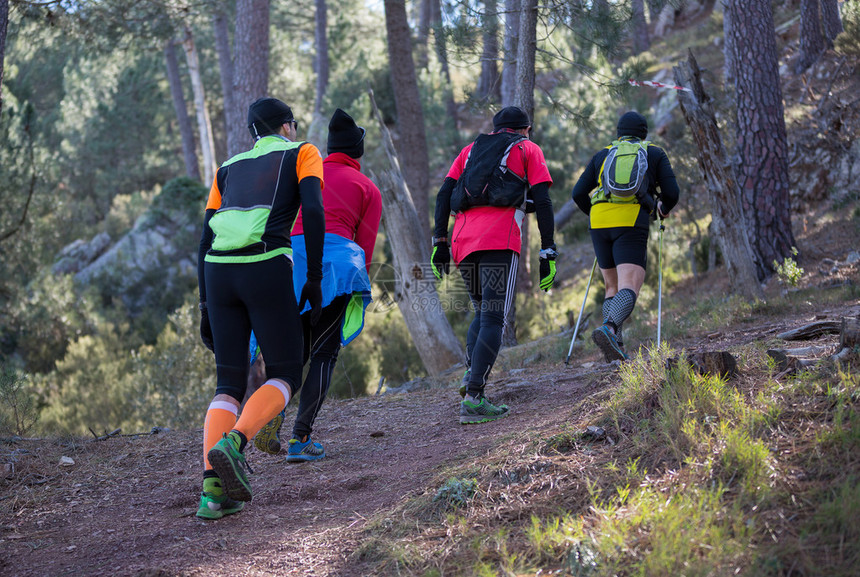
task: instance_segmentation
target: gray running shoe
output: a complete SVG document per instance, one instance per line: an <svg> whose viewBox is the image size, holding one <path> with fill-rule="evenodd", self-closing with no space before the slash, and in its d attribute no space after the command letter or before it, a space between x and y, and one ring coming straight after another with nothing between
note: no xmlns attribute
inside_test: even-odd
<svg viewBox="0 0 860 577"><path fill-rule="evenodd" d="M508 405L502 405L496 406L489 402L486 397L481 397L479 402L474 402L464 398L460 407L460 424L476 424L491 421L508 416L509 411Z"/></svg>

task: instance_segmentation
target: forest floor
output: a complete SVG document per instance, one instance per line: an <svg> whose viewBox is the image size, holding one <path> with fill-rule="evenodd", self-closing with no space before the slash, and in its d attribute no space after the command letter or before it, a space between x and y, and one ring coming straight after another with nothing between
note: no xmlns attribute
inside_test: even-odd
<svg viewBox="0 0 860 577"><path fill-rule="evenodd" d="M200 487L201 431L167 431L136 436L114 436L100 440L79 438L20 440L0 444L4 475L0 482L0 574L7 576L109 575L113 576L324 575L363 575L390 574L361 552L373 534L374 522L418 495L433 494L455 468L493 455L522 453L539 438L588 423L601 398L601 390L617 379L617 365L604 364L593 347L579 347L569 368L557 356L524 368L497 369L487 390L491 399L511 405L510 417L483 425L461 426L458 421L458 376L451 376L424 390L327 402L318 420L315 439L325 444L327 457L317 462L296 465L249 448L254 497L243 512L212 522L195 517ZM693 351L730 350L755 341L773 342L777 333L818 320L860 315L860 300L809 299L770 318L743 319L718 331L703 329L672 339L673 348ZM860 284L860 264L845 265L845 257L860 244L860 227L854 217L839 221L827 221L798 235L801 249L811 255L802 284L810 288ZM721 270L696 281L698 291L721 294ZM834 353L839 335L824 335L813 342ZM690 283L675 287L672 298L679 303L694 290ZM529 474L537 479L541 470L532 468Z"/></svg>

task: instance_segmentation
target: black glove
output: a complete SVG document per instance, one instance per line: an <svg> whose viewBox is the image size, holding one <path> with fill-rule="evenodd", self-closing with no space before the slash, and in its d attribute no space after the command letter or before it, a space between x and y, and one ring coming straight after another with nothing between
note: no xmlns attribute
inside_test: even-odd
<svg viewBox="0 0 860 577"><path fill-rule="evenodd" d="M441 280L443 275L449 273L450 267L450 262L451 258L450 253L449 246L446 240L439 240L434 242L433 249L431 255L431 264L434 276L439 280Z"/></svg>
<svg viewBox="0 0 860 577"><path fill-rule="evenodd" d="M299 305L299 311L302 311L306 302L312 307L309 312L311 325L316 325L319 320L321 314L323 298L321 288L321 280L306 280L306 282L302 290Z"/></svg>
<svg viewBox="0 0 860 577"><path fill-rule="evenodd" d="M199 308L201 312L200 331L201 340L208 349L214 353L214 341L206 303L200 303Z"/></svg>
<svg viewBox="0 0 860 577"><path fill-rule="evenodd" d="M539 286L544 291L548 291L553 285L556 274L556 265L555 261L558 254L555 248L555 244L550 247L540 251L539 268L540 281Z"/></svg>

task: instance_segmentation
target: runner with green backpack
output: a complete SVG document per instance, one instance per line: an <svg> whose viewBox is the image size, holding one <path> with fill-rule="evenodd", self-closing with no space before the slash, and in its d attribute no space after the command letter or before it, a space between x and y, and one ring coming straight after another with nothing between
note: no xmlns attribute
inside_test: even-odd
<svg viewBox="0 0 860 577"><path fill-rule="evenodd" d="M648 126L645 117L633 110L620 116L617 127L617 139L593 156L573 189L572 196L578 207L589 217L592 241L605 285L605 299L602 306L603 324L592 332L592 338L608 362L627 359L623 344L622 326L631 314L645 277L649 227L652 218L665 218L678 202L679 190L673 170L665 152L647 140Z"/></svg>

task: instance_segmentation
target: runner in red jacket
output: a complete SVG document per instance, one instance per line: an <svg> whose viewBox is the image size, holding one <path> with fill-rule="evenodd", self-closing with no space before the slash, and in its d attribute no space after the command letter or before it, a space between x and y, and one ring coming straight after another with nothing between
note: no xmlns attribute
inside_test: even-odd
<svg viewBox="0 0 860 577"><path fill-rule="evenodd" d="M370 282L368 274L381 218L381 194L375 184L360 172L365 132L346 112L337 108L330 122L327 145L329 155L323 161L324 188L322 198L325 215L325 234L322 283L323 307L318 322L312 323L308 311L301 315L304 340L303 360L310 363L301 391L298 410L287 452L287 462L300 462L320 459L325 456L323 445L311 439L313 425L327 394L340 348L356 337L363 327L363 313L370 300ZM291 233L295 264L294 273L295 292L300 296L306 273L304 217L300 211ZM283 411L255 436L255 447L269 453L276 454L281 450L280 432L285 416Z"/></svg>
<svg viewBox="0 0 860 577"><path fill-rule="evenodd" d="M511 303L515 297L518 259L521 248L521 228L525 212L526 202L513 206L467 206L456 213L450 249L448 242L448 220L451 209L452 194L475 151L476 142L463 149L454 162L437 196L432 261L434 274L439 278L448 272L452 253L468 290L476 314L467 334L466 352L468 371L464 377L465 395L460 407L460 423L465 424L485 422L507 416L509 407L492 405L484 395L484 388L500 347L503 330ZM513 142L507 156L507 168L518 176L528 201L533 203L541 238L540 268L541 288L546 291L552 286L555 275L554 217L549 191L552 181L541 147L527 139L532 124L525 112L516 107L506 107L493 117L494 132L489 136L498 135ZM481 136L481 144L494 140ZM524 137L518 141L512 134Z"/></svg>

